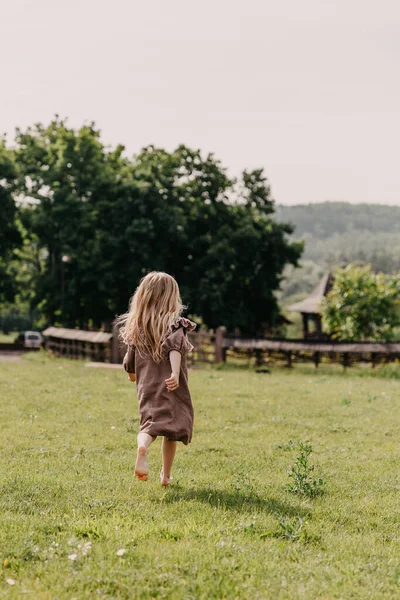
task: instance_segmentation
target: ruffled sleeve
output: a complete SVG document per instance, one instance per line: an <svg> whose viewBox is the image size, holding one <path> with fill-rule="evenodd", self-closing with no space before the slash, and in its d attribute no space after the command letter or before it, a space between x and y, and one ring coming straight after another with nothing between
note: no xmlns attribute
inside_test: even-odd
<svg viewBox="0 0 400 600"><path fill-rule="evenodd" d="M135 350L134 346L129 345L127 351L123 360L123 366L126 372L131 373L135 373Z"/></svg>
<svg viewBox="0 0 400 600"><path fill-rule="evenodd" d="M175 350L184 355L193 350L193 345L188 341L187 333L192 331L196 328L196 324L185 318L181 317L171 324L169 331L163 343L163 349L167 357L171 351Z"/></svg>

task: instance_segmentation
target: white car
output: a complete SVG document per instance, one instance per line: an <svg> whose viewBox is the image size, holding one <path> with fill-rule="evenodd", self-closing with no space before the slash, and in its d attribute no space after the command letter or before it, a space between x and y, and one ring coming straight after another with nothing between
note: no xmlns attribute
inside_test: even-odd
<svg viewBox="0 0 400 600"><path fill-rule="evenodd" d="M33 331L24 331L26 332L21 332L16 340L17 343L22 343L25 348L33 348L37 349L40 348L43 342L43 337L39 332Z"/></svg>

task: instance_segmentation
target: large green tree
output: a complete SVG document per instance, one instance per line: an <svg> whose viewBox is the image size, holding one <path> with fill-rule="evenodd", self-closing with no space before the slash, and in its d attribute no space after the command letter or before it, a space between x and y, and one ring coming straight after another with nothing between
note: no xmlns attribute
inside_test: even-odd
<svg viewBox="0 0 400 600"><path fill-rule="evenodd" d="M224 323L229 329L238 328L247 333L260 334L264 324L270 326L276 322L279 312L274 292L279 286L283 269L286 263L297 264L303 245L288 242L287 237L292 231L291 226L276 222L272 217L274 207L268 184L261 171L245 172L240 182L235 182L228 178L220 162L212 154L205 157L199 152L181 145L174 153L149 147L133 160L129 167L131 183L127 177L124 196L107 209L113 213L106 212L105 221L114 225L116 234L106 237L105 243L115 243L114 256L118 253L118 263L122 266L116 274L115 291L120 290L115 308L120 311L126 309L126 299L133 292L132 284L151 269L165 270L173 274L179 282L190 313L199 315L208 326L213 328Z"/></svg>
<svg viewBox="0 0 400 600"><path fill-rule="evenodd" d="M326 298L323 307L323 317L326 330L334 338L340 340L366 341L370 340L383 341L392 339L396 328L400 325L400 276L388 276L381 273L374 273L369 265L361 267L350 265L345 268L336 270L333 287Z"/></svg>
<svg viewBox="0 0 400 600"><path fill-rule="evenodd" d="M14 198L15 184L17 177L17 170L12 151L7 149L4 139L0 139L0 302L11 301L14 297L16 291L15 282L10 268L10 264L12 260L13 252L21 243L21 236L17 224L17 209Z"/></svg>
<svg viewBox="0 0 400 600"><path fill-rule="evenodd" d="M42 266L38 265L37 276L34 282L35 294L32 301L38 305L49 320L73 325L78 324L82 325L91 319L98 324L109 315L108 307L112 293L112 278L103 263L104 259L98 244L102 234L99 230L98 207L104 202L113 203L118 185L118 176L122 163L120 147L111 153L105 149L93 124L83 126L77 131L67 126L65 121L55 119L47 128L37 125L24 132L18 131L16 155L20 171L20 192L26 198L21 213L21 219L27 233L27 242L42 258Z"/></svg>
<svg viewBox="0 0 400 600"><path fill-rule="evenodd" d="M239 182L231 180L219 161L213 156L181 146L171 153L151 146L130 160L124 157L122 147L112 150L104 147L94 125L87 125L76 131L58 118L47 127L39 125L17 134L16 157L20 172L20 192L26 199L21 217L29 240L40 253L42 267L38 268L34 300L51 321L80 326L91 320L97 325L126 310L129 298L142 276L150 270L166 270L177 278L190 313L200 316L210 328L222 324L250 333L260 333L264 324L273 325L279 313L274 293L279 285L284 265L297 264L302 245L288 242L292 227L273 220L274 206L267 181L261 171L245 172Z"/></svg>
<svg viewBox="0 0 400 600"><path fill-rule="evenodd" d="M279 310L274 291L278 289L285 263L296 264L301 252L302 245L288 243L287 236L293 229L288 225L276 222L272 217L274 206L268 185L261 171L245 172L241 181L237 182L236 189L228 188L228 194L217 196L214 202L199 206L199 217L192 222L193 264L189 265L182 279L187 286L192 309L203 317L212 328L224 323L229 329L239 328L243 333L260 334L265 326L269 327L275 323L279 314ZM198 236L198 223L203 224L202 236ZM197 287L190 285L194 277L198 283Z"/></svg>

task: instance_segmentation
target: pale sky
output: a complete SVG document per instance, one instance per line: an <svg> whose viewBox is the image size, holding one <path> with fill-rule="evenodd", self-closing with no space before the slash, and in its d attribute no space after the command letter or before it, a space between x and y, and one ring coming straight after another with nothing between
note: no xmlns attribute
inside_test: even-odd
<svg viewBox="0 0 400 600"><path fill-rule="evenodd" d="M399 149L400 137L400 0L200 0L19 0L0 0L0 50L1 62L0 131L12 136L16 125L23 128L38 121L48 123L55 113L68 118L73 127L94 119L106 144L124 143L129 154L137 153L144 145L153 144L171 150L181 143L217 154L231 175L237 175L245 168L264 167L277 203L292 204L329 200L400 204Z"/></svg>

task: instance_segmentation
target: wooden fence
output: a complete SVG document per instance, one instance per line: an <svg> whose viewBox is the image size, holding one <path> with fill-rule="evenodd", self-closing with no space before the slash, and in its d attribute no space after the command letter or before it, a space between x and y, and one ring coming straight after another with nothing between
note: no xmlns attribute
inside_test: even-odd
<svg viewBox="0 0 400 600"><path fill-rule="evenodd" d="M12 342L8 343L0 343L0 352L8 352L6 353L13 352L20 352L24 350L25 349L23 344L19 342L10 343Z"/></svg>
<svg viewBox="0 0 400 600"><path fill-rule="evenodd" d="M45 347L55 355L76 359L89 359L93 361L104 362L121 363L126 351L126 346L119 340L118 329L114 324L112 333L96 332L74 329L50 327L42 332L45 339ZM188 362L189 366L199 363L215 363L217 355L222 361L222 340L221 333L196 331L189 334L189 339L194 347L194 351L188 354ZM219 339L220 352L216 354L216 343Z"/></svg>
<svg viewBox="0 0 400 600"><path fill-rule="evenodd" d="M212 364L216 362L217 352L216 353L217 340L221 348L218 362L222 361L222 335L218 332L194 331L188 334L189 340L194 347L193 351L187 355L188 366L192 366L198 363ZM118 331L114 326L113 335L111 342L111 348L112 362L117 363L123 362L122 361L126 351L126 347L118 338Z"/></svg>
<svg viewBox="0 0 400 600"><path fill-rule="evenodd" d="M50 327L41 332L45 339L45 347L57 356L62 356L75 359L89 359L93 361L104 362L112 362L112 349L111 342L113 333L86 331L85 330Z"/></svg>
<svg viewBox="0 0 400 600"><path fill-rule="evenodd" d="M352 362L370 362L373 367L380 362L390 362L400 358L400 342L387 343L373 342L341 342L309 340L265 339L251 339L223 337L223 361L233 358L247 360L254 358L257 366L261 366L276 359L285 360L288 367L292 366L294 360L307 361L313 361L317 368L324 357L332 362L339 362L345 367L351 366Z"/></svg>
<svg viewBox="0 0 400 600"><path fill-rule="evenodd" d="M187 355L188 365L192 366L198 363L203 363L212 364L216 362L216 345L217 335L213 333L200 331L198 332L195 331L188 334L189 341L191 342L194 347L193 351Z"/></svg>
<svg viewBox="0 0 400 600"><path fill-rule="evenodd" d="M352 343L327 341L243 338L227 336L225 327L220 327L214 332L194 331L189 334L189 339L195 350L188 355L188 365L215 364L230 361L249 365L254 363L259 367L275 361L285 361L287 366L291 367L294 361L313 361L316 367L324 360L341 363L346 368L354 362L370 362L373 367L380 362L389 362L400 358L400 342L387 343L369 342ZM56 355L72 358L81 358L104 362L121 363L126 350L125 346L118 340L118 331L115 326L112 333L86 331L51 327L43 331L46 347Z"/></svg>

